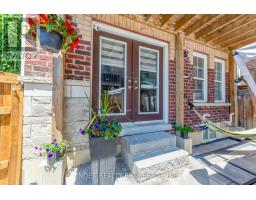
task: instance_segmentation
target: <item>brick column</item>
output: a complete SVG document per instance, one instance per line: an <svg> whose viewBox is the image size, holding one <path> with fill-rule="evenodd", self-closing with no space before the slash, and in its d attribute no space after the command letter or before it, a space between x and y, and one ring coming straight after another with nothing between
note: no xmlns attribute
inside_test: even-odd
<svg viewBox="0 0 256 200"><path fill-rule="evenodd" d="M208 68L208 87L207 85L208 89L207 89L208 91L208 103L211 103L215 102L215 70L211 68Z"/></svg>

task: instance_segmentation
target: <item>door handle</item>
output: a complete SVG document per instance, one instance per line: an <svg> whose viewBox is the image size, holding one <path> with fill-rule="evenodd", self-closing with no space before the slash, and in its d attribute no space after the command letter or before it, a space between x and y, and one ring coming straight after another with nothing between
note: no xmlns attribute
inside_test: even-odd
<svg viewBox="0 0 256 200"><path fill-rule="evenodd" d="M130 84L128 87L128 90L131 90L132 86Z"/></svg>
<svg viewBox="0 0 256 200"><path fill-rule="evenodd" d="M135 89L136 90L139 88L136 86Z"/></svg>

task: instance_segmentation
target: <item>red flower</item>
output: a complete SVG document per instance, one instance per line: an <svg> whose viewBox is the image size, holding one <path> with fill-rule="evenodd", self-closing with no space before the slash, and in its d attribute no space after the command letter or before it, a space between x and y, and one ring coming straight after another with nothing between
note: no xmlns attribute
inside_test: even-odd
<svg viewBox="0 0 256 200"><path fill-rule="evenodd" d="M73 49L77 47L79 42L79 38L77 37L70 46L70 49Z"/></svg>
<svg viewBox="0 0 256 200"><path fill-rule="evenodd" d="M28 23L31 27L35 22L32 18L28 18Z"/></svg>
<svg viewBox="0 0 256 200"><path fill-rule="evenodd" d="M49 23L49 18L44 14L40 14L39 16L43 19L45 23Z"/></svg>
<svg viewBox="0 0 256 200"><path fill-rule="evenodd" d="M41 22L39 17L37 17L36 19L36 23L39 27L41 24Z"/></svg>
<svg viewBox="0 0 256 200"><path fill-rule="evenodd" d="M36 37L36 32L33 31L32 34L33 37Z"/></svg>
<svg viewBox="0 0 256 200"><path fill-rule="evenodd" d="M66 22L65 21L64 26L65 26L69 29L68 30L67 32L70 34L73 34L74 33L74 29L71 25L70 23Z"/></svg>

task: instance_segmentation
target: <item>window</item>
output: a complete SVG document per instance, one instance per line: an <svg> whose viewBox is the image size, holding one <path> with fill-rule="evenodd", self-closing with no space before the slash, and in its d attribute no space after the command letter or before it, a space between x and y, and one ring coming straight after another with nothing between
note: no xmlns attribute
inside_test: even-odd
<svg viewBox="0 0 256 200"><path fill-rule="evenodd" d="M202 54L196 53L194 51L193 60L193 71L194 87L193 100L196 102L206 102L207 100L207 56Z"/></svg>
<svg viewBox="0 0 256 200"><path fill-rule="evenodd" d="M212 129L206 129L208 130L204 130L203 133L203 141L205 142L216 139L217 137L217 136L216 132L211 130Z"/></svg>
<svg viewBox="0 0 256 200"><path fill-rule="evenodd" d="M225 100L225 69L224 62L223 60L215 59L215 102L224 102Z"/></svg>

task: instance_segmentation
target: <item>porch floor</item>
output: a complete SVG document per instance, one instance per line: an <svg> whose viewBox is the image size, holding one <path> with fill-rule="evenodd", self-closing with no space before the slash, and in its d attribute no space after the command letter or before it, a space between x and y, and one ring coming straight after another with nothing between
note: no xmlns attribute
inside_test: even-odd
<svg viewBox="0 0 256 200"><path fill-rule="evenodd" d="M225 139L223 140L217 141L207 144L200 145L193 148L193 154L196 159L204 165L210 168L215 171L218 175L218 182L215 184L240 184L238 185L247 184L256 184L256 142L241 141L241 142L235 140L229 139Z"/></svg>

